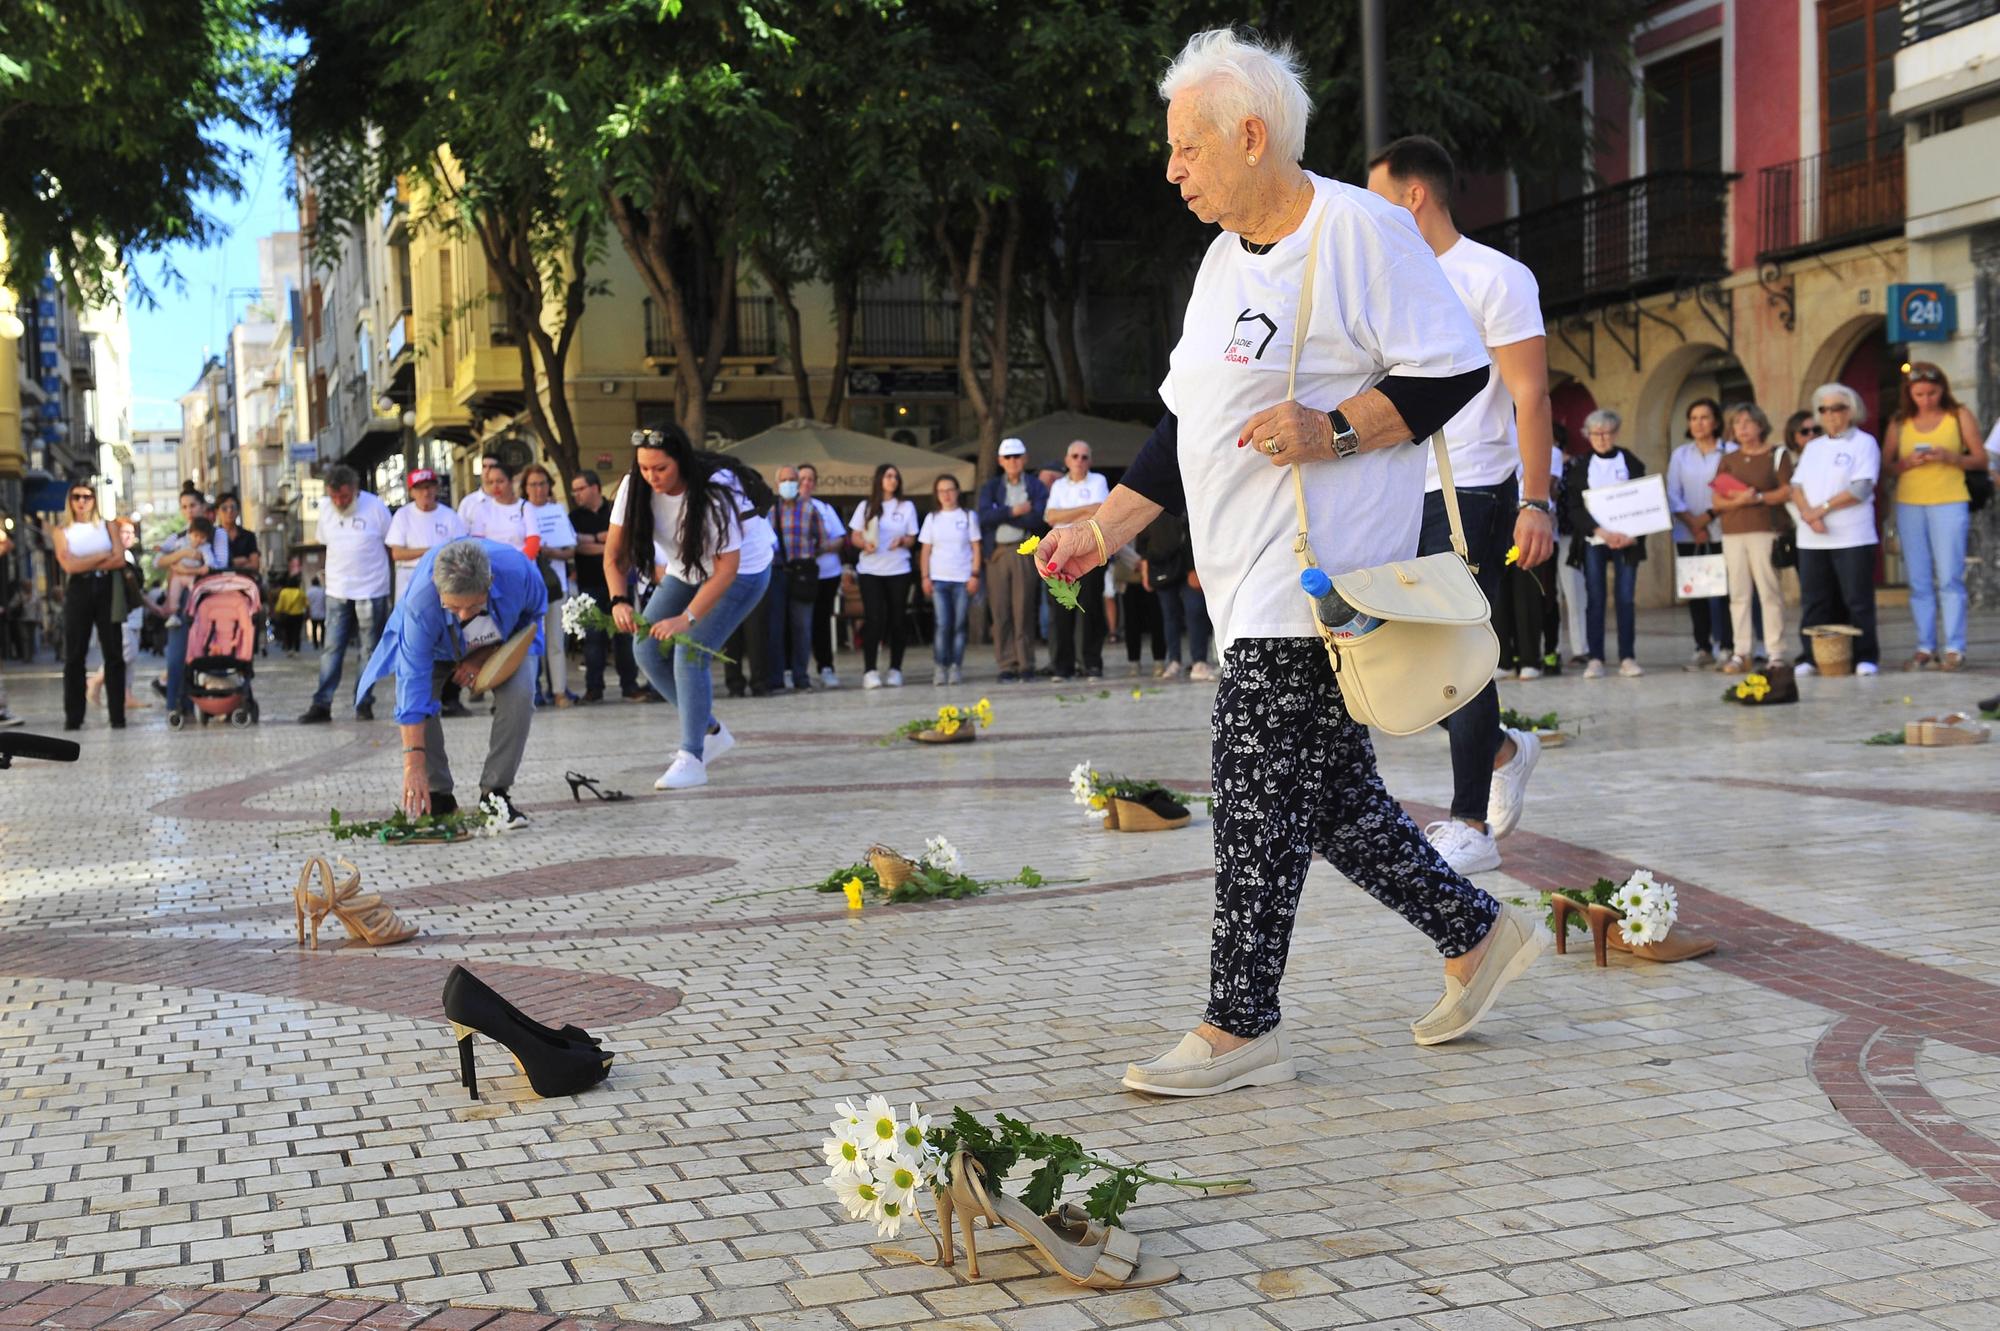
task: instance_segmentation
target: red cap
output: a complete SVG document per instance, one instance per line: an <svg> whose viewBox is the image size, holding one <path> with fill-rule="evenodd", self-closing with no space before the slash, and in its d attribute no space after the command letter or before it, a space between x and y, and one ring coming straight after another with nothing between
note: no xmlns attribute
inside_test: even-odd
<svg viewBox="0 0 2000 1331"><path fill-rule="evenodd" d="M437 479L435 471L427 468L420 468L411 471L406 478L407 485L411 487L428 483L435 483Z"/></svg>

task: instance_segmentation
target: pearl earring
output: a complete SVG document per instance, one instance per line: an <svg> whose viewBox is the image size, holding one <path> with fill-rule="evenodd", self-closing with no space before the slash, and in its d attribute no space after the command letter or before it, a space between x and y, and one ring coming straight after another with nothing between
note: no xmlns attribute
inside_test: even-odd
<svg viewBox="0 0 2000 1331"><path fill-rule="evenodd" d="M1250 154L1247 160L1249 165L1253 167L1257 164L1257 156L1254 154Z"/></svg>

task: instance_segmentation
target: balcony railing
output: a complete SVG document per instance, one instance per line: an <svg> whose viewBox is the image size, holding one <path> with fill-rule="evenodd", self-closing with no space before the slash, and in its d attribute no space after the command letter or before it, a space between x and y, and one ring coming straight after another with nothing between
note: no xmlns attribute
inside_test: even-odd
<svg viewBox="0 0 2000 1331"><path fill-rule="evenodd" d="M1758 184L1758 260L1777 261L1897 234L1903 229L1905 209L1905 167L1902 130L1805 158L1762 168Z"/></svg>
<svg viewBox="0 0 2000 1331"><path fill-rule="evenodd" d="M1514 256L1535 273L1545 310L1558 314L1689 283L1722 278L1730 272L1726 249L1726 202L1733 173L1675 170L1640 177L1473 232L1474 239Z"/></svg>
<svg viewBox="0 0 2000 1331"><path fill-rule="evenodd" d="M2000 14L2000 0L1901 0L1901 28L1899 46L1904 48L1968 25L1979 20Z"/></svg>
<svg viewBox="0 0 2000 1331"><path fill-rule="evenodd" d="M958 308L953 304L917 299L863 299L858 305L853 354L865 358L955 358L958 353Z"/></svg>
<svg viewBox="0 0 2000 1331"><path fill-rule="evenodd" d="M738 295L734 301L731 322L724 341L723 356L733 358L769 359L776 357L775 303L773 297ZM677 354L665 314L649 296L643 302L646 357L657 360L673 360ZM706 355L709 328L706 320L697 320L692 331L696 355Z"/></svg>

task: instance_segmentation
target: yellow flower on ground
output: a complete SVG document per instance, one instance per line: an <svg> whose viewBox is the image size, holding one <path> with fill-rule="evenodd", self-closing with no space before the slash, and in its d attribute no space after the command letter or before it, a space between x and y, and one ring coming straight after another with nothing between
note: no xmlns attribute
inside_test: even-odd
<svg viewBox="0 0 2000 1331"><path fill-rule="evenodd" d="M993 718L993 710L989 700L982 697L972 710L972 714L981 726L990 728Z"/></svg>
<svg viewBox="0 0 2000 1331"><path fill-rule="evenodd" d="M1030 535L1017 546L1017 553L1026 555L1034 553L1040 545L1040 537L1036 535Z"/></svg>
<svg viewBox="0 0 2000 1331"><path fill-rule="evenodd" d="M956 720L960 715L959 709L953 705L942 705L938 711L939 720Z"/></svg>
<svg viewBox="0 0 2000 1331"><path fill-rule="evenodd" d="M863 907L863 895L864 885L860 877L853 877L843 884L843 890L849 910L860 911Z"/></svg>
<svg viewBox="0 0 2000 1331"><path fill-rule="evenodd" d="M937 727L939 732L948 736L956 733L960 726L960 722L954 717L949 717L940 720Z"/></svg>
<svg viewBox="0 0 2000 1331"><path fill-rule="evenodd" d="M1506 554L1505 563L1510 566L1515 564L1519 561L1520 555L1520 549L1518 545L1512 545Z"/></svg>
<svg viewBox="0 0 2000 1331"><path fill-rule="evenodd" d="M1143 698L1143 690L1136 688L1131 691L1131 697L1135 700L1139 700Z"/></svg>
<svg viewBox="0 0 2000 1331"><path fill-rule="evenodd" d="M1762 674L1749 674L1735 689L1735 696L1740 700L1746 699L1760 703L1770 691L1769 680Z"/></svg>
<svg viewBox="0 0 2000 1331"><path fill-rule="evenodd" d="M1105 808L1107 802L1105 797L1101 795L1093 795L1090 799L1089 806L1092 810L1099 811Z"/></svg>

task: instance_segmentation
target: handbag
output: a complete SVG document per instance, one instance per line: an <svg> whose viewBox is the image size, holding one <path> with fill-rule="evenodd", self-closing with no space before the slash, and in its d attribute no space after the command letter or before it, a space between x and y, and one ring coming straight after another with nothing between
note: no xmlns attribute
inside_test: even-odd
<svg viewBox="0 0 2000 1331"><path fill-rule="evenodd" d="M1491 682L1501 651L1491 621L1491 607L1470 570L1457 496L1443 432L1431 436L1450 525L1452 551L1332 575L1331 582L1342 599L1362 613L1383 622L1358 638L1339 639L1313 614L1313 622L1327 652L1347 711L1357 721L1396 735L1414 734L1436 724L1475 698ZM1287 400L1295 398L1297 363L1309 324L1317 257L1324 214L1311 236L1288 377ZM1291 467L1298 530L1293 549L1302 570L1318 567L1310 545L1308 511L1299 464Z"/></svg>
<svg viewBox="0 0 2000 1331"><path fill-rule="evenodd" d="M1965 472L1969 498L1969 512L1978 513L1990 504L1995 495L1995 483L1991 473L1986 467L1979 467Z"/></svg>
<svg viewBox="0 0 2000 1331"><path fill-rule="evenodd" d="M1677 598L1684 601L1722 597L1728 595L1728 585L1726 559L1723 554L1703 552L1692 555L1677 555L1675 561L1675 579ZM1705 542L1701 549L1706 550Z"/></svg>

